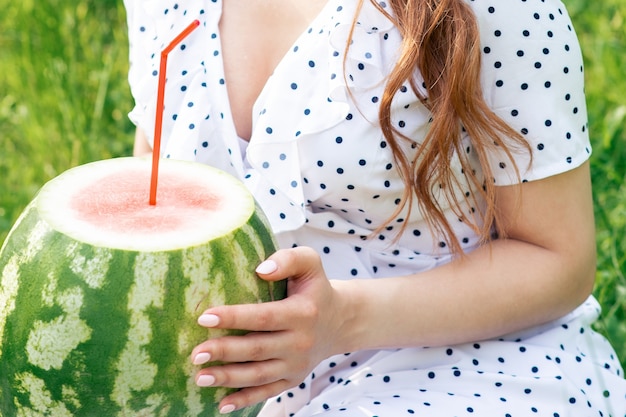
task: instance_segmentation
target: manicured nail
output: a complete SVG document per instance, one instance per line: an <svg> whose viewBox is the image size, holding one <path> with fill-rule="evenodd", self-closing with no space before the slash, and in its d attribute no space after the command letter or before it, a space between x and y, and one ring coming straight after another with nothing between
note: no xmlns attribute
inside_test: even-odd
<svg viewBox="0 0 626 417"><path fill-rule="evenodd" d="M197 382L196 382L198 386L203 387L208 387L212 386L215 382L215 377L211 375L202 375L198 377Z"/></svg>
<svg viewBox="0 0 626 417"><path fill-rule="evenodd" d="M266 260L257 266L256 271L257 273L264 274L270 274L276 271L277 269L277 265L275 261L271 260Z"/></svg>
<svg viewBox="0 0 626 417"><path fill-rule="evenodd" d="M206 363L210 361L211 357L212 356L208 353L203 352L196 355L193 360L193 364L196 365L201 365Z"/></svg>
<svg viewBox="0 0 626 417"><path fill-rule="evenodd" d="M219 409L220 414L225 414L232 413L237 408L233 405L231 404L223 406L220 410Z"/></svg>
<svg viewBox="0 0 626 417"><path fill-rule="evenodd" d="M198 323L203 326L206 327L215 327L219 322L219 317L215 315L211 314L202 314L198 319Z"/></svg>

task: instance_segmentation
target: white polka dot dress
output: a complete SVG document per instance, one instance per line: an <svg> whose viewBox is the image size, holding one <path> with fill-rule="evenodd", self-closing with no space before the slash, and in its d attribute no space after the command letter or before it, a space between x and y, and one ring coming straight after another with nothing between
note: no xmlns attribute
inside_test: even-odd
<svg viewBox="0 0 626 417"><path fill-rule="evenodd" d="M367 238L396 208L404 187L376 120L385 79L397 55L401 35L389 20L368 1L364 2L345 61L344 55L357 0L330 0L283 58L254 105L252 137L247 148L242 147L235 130L227 94L218 26L223 0L126 0L131 50L130 84L136 104L129 117L151 137L153 133L160 51L195 18L201 25L170 54L161 149L165 157L197 161L219 167L244 181L266 213L282 247L308 245L319 251L329 278L381 278L424 271L450 261L450 252L442 236L430 230L418 211L403 212L373 238ZM626 383L617 357L608 342L590 327L600 312L597 301L591 296L584 304L555 322L492 340L447 347L352 352L329 358L318 365L302 384L269 401L261 416L317 416L439 417L472 416L505 417L626 416ZM494 152L489 158L498 185L541 179L575 168L589 158L591 150L588 138L581 53L564 4L555 0L466 0L475 12L480 28L483 66L482 77L484 96L492 109L525 137L533 150L532 164L525 153L515 154L521 173L519 180L505 157ZM419 144L428 129L430 116L407 84L393 100L392 125ZM477 235L449 209L456 235L464 250L471 251L478 243ZM465 138L465 152L472 158L471 138ZM460 164L453 161L454 175L462 176ZM404 150L410 155L417 147L407 143ZM401 225L406 231L394 240ZM475 207L465 207L469 216Z"/></svg>

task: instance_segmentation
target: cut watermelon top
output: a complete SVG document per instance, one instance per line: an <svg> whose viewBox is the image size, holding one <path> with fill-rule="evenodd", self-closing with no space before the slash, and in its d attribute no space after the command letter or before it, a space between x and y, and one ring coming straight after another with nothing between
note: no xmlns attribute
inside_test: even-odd
<svg viewBox="0 0 626 417"><path fill-rule="evenodd" d="M75 168L47 183L40 192L37 201L40 212L53 228L80 241L103 247L143 251L162 251L198 245L226 234L247 221L255 209L254 200L240 181L225 173L207 166L180 161L168 161L160 166L157 199L157 205L149 205L149 194L151 163L149 159L129 158L119 158L119 165L106 160L90 163L90 169Z"/></svg>

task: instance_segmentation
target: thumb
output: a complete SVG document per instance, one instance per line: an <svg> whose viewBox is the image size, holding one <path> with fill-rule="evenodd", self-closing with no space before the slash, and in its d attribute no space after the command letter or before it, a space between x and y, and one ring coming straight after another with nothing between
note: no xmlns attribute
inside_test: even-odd
<svg viewBox="0 0 626 417"><path fill-rule="evenodd" d="M261 278L270 281L276 281L287 278L298 279L311 277L319 274L323 274L323 269L319 255L312 249L308 247L300 246L295 248L278 250L266 260L257 266L256 272Z"/></svg>

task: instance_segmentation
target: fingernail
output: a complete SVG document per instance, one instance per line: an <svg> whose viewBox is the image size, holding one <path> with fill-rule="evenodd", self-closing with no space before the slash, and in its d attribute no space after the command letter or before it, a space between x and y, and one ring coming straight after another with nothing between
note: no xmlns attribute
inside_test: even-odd
<svg viewBox="0 0 626 417"><path fill-rule="evenodd" d="M277 265L275 261L271 260L265 260L265 261L258 265L256 269L257 274L258 273L265 274L270 274L276 271L277 269Z"/></svg>
<svg viewBox="0 0 626 417"><path fill-rule="evenodd" d="M203 387L208 387L212 386L215 382L215 377L211 375L202 375L198 377L197 382L196 382L198 386Z"/></svg>
<svg viewBox="0 0 626 417"><path fill-rule="evenodd" d="M219 317L215 315L211 314L202 314L198 319L198 323L203 326L206 327L215 327L219 322Z"/></svg>
<svg viewBox="0 0 626 417"><path fill-rule="evenodd" d="M235 411L236 407L233 405L231 404L223 406L220 410L219 409L220 414L227 414L232 412Z"/></svg>
<svg viewBox="0 0 626 417"><path fill-rule="evenodd" d="M193 360L193 364L196 365L201 365L206 363L210 361L211 357L212 356L208 353L203 352L196 355Z"/></svg>

